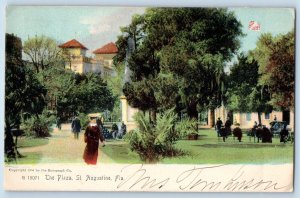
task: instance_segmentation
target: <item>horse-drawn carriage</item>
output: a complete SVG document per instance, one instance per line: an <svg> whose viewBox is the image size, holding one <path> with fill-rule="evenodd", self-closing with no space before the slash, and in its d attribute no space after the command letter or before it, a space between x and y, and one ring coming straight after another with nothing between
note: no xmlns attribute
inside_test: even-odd
<svg viewBox="0 0 300 198"><path fill-rule="evenodd" d="M280 136L281 131L285 129L286 129L287 123L284 121L274 121L270 122L270 124L271 128L270 126L271 133L274 134L272 135L276 137L277 135L277 137Z"/></svg>
<svg viewBox="0 0 300 198"><path fill-rule="evenodd" d="M258 144L261 139L262 144L263 143L272 143L272 139L273 135L269 129L267 127L263 126L264 127L259 127L250 129L247 134L247 137L248 135L250 142L252 137L255 143L256 139Z"/></svg>
<svg viewBox="0 0 300 198"><path fill-rule="evenodd" d="M284 121L274 121L270 123L270 129L264 126L262 127L255 127L249 130L247 135L249 136L250 142L252 137L253 137L255 143L255 140L256 138L258 143L260 139L264 144L264 142L268 142L272 143L272 137L280 137L280 142L284 142L284 143L290 140L292 143L293 141L293 135L290 134L287 128L287 123Z"/></svg>

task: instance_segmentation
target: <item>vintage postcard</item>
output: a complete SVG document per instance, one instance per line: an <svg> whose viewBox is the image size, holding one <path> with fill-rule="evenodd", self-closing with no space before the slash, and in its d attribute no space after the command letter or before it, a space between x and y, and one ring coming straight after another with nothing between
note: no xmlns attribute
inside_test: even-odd
<svg viewBox="0 0 300 198"><path fill-rule="evenodd" d="M295 98L295 10L291 8L257 8L171 7L165 8L78 6L8 6L6 11L5 86L5 150L4 181L5 189L11 191L133 191L170 192L292 192L294 171Z"/></svg>

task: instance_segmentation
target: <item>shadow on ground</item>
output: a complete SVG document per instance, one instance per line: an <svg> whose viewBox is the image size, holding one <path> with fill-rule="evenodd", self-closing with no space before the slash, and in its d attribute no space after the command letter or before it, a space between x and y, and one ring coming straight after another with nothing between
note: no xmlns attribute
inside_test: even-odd
<svg viewBox="0 0 300 198"><path fill-rule="evenodd" d="M224 142L226 143L215 144L211 144L195 145L191 145L196 147L213 148L225 148L223 147L230 148L242 148L240 149L247 148L263 148L268 147L272 148L277 147L282 147L293 146L291 145L285 144L281 144L263 143L246 143L240 142L242 143L228 143Z"/></svg>

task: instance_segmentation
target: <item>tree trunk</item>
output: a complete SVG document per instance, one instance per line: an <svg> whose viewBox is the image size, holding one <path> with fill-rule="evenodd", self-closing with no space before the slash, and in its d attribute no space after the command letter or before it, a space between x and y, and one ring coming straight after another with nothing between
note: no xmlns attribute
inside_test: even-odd
<svg viewBox="0 0 300 198"><path fill-rule="evenodd" d="M10 123L6 122L5 131L5 154L6 154L8 158L15 158L16 155L14 147L15 146L14 143L13 136L11 130Z"/></svg>
<svg viewBox="0 0 300 198"><path fill-rule="evenodd" d="M187 107L187 112L188 116L192 119L197 119L198 121L198 114L197 107L197 103L193 102Z"/></svg>
<svg viewBox="0 0 300 198"><path fill-rule="evenodd" d="M261 112L257 112L258 116L258 125L262 125L261 118Z"/></svg>
<svg viewBox="0 0 300 198"><path fill-rule="evenodd" d="M215 115L214 110L212 107L210 110L210 116L209 114L210 118L210 127L214 127L215 125L215 121L216 123L215 119Z"/></svg>
<svg viewBox="0 0 300 198"><path fill-rule="evenodd" d="M150 111L151 122L152 121L155 125L156 121L156 110L154 110Z"/></svg>
<svg viewBox="0 0 300 198"><path fill-rule="evenodd" d="M190 119L195 119L197 122L196 126L194 127L197 132L198 132L198 118L197 103L195 102L191 102L189 106L187 108L187 113Z"/></svg>

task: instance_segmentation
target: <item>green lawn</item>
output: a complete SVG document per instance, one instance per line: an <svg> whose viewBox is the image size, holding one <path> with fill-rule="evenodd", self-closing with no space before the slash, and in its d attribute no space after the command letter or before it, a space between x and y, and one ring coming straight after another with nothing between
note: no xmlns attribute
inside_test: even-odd
<svg viewBox="0 0 300 198"><path fill-rule="evenodd" d="M13 161L6 162L6 164L37 164L40 160L42 156L42 154L34 152L29 152L31 153L25 153L27 154L22 157L18 157L16 161L12 160Z"/></svg>
<svg viewBox="0 0 300 198"><path fill-rule="evenodd" d="M22 138L18 138L17 147L20 148L24 148L40 146L48 144L49 140L50 139L45 138L41 138L25 137L20 137ZM13 160L5 163L9 164L35 164L39 162L42 156L42 154L37 152L29 152L25 154L21 153L23 155L22 157L18 157L16 161Z"/></svg>
<svg viewBox="0 0 300 198"><path fill-rule="evenodd" d="M159 163L170 164L217 164L221 163L242 164L256 164L265 163L269 164L286 163L293 163L293 144L289 143L285 144L279 142L279 138L273 138L273 143L257 143L249 142L249 139L245 134L241 143L230 138L225 143L217 139L215 130L200 130L201 135L199 140L181 140L177 142L176 147L184 151L186 155L180 157L166 158ZM102 149L104 153L118 163L141 163L137 154L131 151L129 146L126 142L120 141L108 142L108 145Z"/></svg>
<svg viewBox="0 0 300 198"><path fill-rule="evenodd" d="M130 148L129 144L121 140L111 140L113 141L108 140L107 142L107 146L101 148L101 152L102 150L108 157L112 158L115 162L120 163L142 163L140 159L139 158L138 154L130 150Z"/></svg>
<svg viewBox="0 0 300 198"><path fill-rule="evenodd" d="M18 141L17 146L20 147L24 148L25 147L29 147L40 146L48 144L49 140L50 139L45 138L41 138L25 137L20 137L22 138L18 138Z"/></svg>

